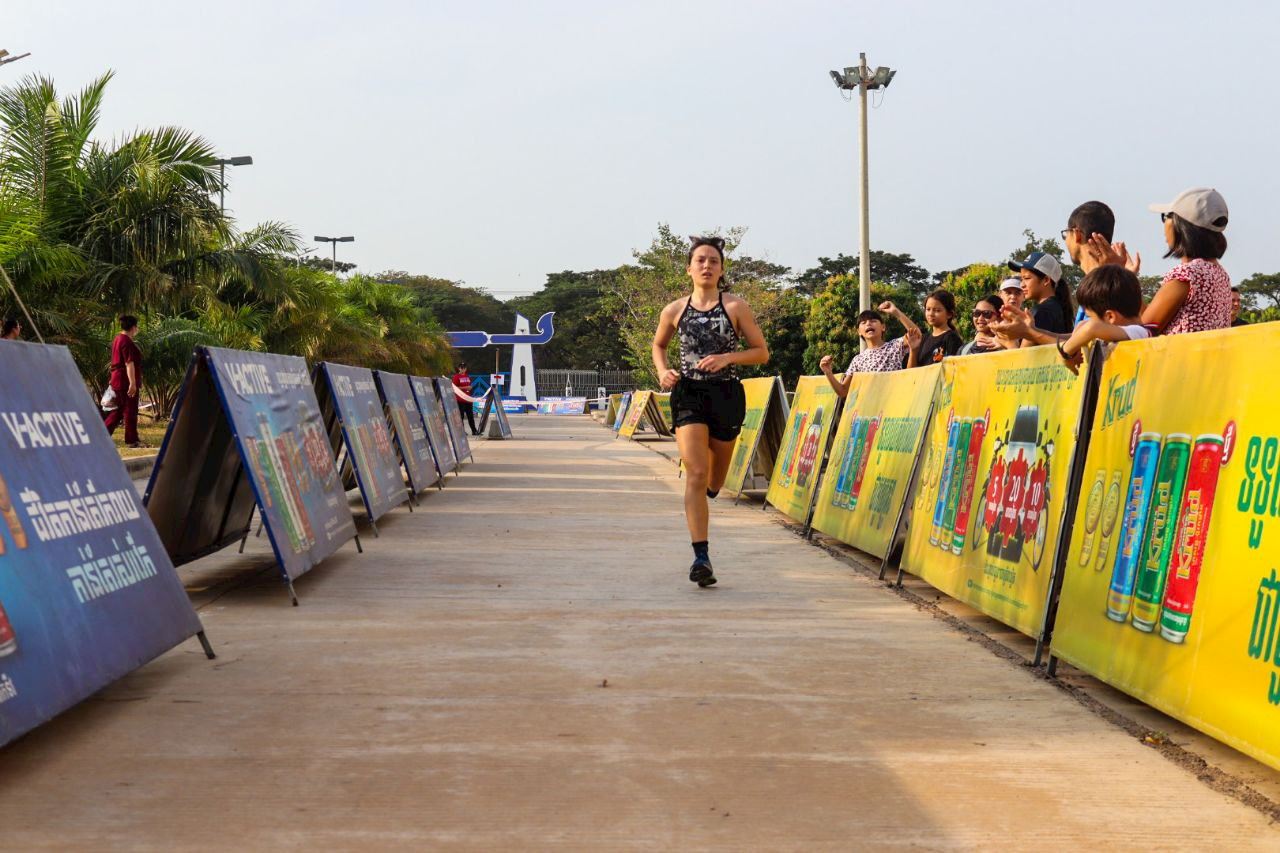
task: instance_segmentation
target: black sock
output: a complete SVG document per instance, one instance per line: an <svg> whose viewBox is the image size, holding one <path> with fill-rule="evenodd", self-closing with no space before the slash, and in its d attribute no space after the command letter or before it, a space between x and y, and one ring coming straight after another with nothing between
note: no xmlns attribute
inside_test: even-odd
<svg viewBox="0 0 1280 853"><path fill-rule="evenodd" d="M693 542L692 545L696 558L709 559L709 541L701 541L699 542Z"/></svg>
<svg viewBox="0 0 1280 853"><path fill-rule="evenodd" d="M709 487L707 490L707 495L709 499L714 499L718 496L719 490L711 490Z"/></svg>

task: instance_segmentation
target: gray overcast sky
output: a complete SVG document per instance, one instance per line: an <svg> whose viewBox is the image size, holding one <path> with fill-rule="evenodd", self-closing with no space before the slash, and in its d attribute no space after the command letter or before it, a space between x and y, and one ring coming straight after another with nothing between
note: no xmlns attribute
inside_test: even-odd
<svg viewBox="0 0 1280 853"><path fill-rule="evenodd" d="M106 137L134 127L176 123L201 133L228 155L253 154L255 166L233 170L228 203L245 227L263 219L287 220L305 234L356 235L339 253L369 272L392 268L459 279L505 296L539 289L547 272L617 266L650 241L660 220L685 234L733 224L750 227L743 250L802 270L822 255L857 252L856 104L842 102L826 71L856 63L858 50L900 72L871 117L872 247L912 253L931 271L1002 256L1021 242L1022 228L1054 235L1075 203L1099 197L1117 210L1118 236L1142 251L1146 273L1166 271L1159 219L1145 208L1193 185L1216 185L1232 209L1226 265L1235 280L1280 269L1274 236L1280 215L1274 159L1280 67L1275 61L1280 5L1242 2L741 2L242 2L4 0L0 13L0 47L33 56L0 69L0 84L39 72L70 92L107 69L116 69L101 127Z"/></svg>

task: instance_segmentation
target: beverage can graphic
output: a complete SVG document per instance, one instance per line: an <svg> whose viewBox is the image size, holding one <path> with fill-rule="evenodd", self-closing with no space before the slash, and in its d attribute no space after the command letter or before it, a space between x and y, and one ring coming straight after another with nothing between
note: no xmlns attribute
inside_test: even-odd
<svg viewBox="0 0 1280 853"><path fill-rule="evenodd" d="M816 458L820 450L819 445L823 422L824 407L820 406L815 409L812 421L805 435L800 454L796 482L802 489L807 487L809 477L816 465Z"/></svg>
<svg viewBox="0 0 1280 853"><path fill-rule="evenodd" d="M1000 558L1015 563L1021 560L1024 540L1028 490L1031 484L1030 479L1038 457L1039 410L1037 406L1020 406L1016 412L1009 443L1005 451L1007 462L1005 490L1002 499L1002 516L1000 520L1001 543Z"/></svg>
<svg viewBox="0 0 1280 853"><path fill-rule="evenodd" d="M848 496L851 489L854 463L858 439L865 423L862 418L855 416L852 422L849 434L842 448L841 462L836 481L832 504L837 507L844 508L848 506Z"/></svg>
<svg viewBox="0 0 1280 853"><path fill-rule="evenodd" d="M1224 454L1224 439L1221 435L1207 434L1197 437L1192 452L1178 521L1172 559L1166 581L1162 614L1160 618L1160 635L1171 643L1183 643L1188 633L1208 536L1217 484Z"/></svg>
<svg viewBox="0 0 1280 853"><path fill-rule="evenodd" d="M1131 618L1132 627L1145 632L1151 632L1159 618L1176 531L1177 514L1181 506L1191 452L1191 436L1184 434L1169 434L1165 440L1152 490L1151 503L1137 572Z"/></svg>
<svg viewBox="0 0 1280 853"><path fill-rule="evenodd" d="M1128 618L1132 602L1132 596L1153 484L1158 467L1162 437L1160 433L1144 432L1140 437L1134 452L1132 469L1119 532L1119 540L1108 593L1107 616L1114 621L1123 622Z"/></svg>
<svg viewBox="0 0 1280 853"><path fill-rule="evenodd" d="M1118 516L1121 498L1121 485L1124 475L1122 470L1118 469L1113 471L1110 477L1103 502L1100 526L1100 539L1097 559L1094 567L1096 571L1100 571L1105 567L1113 533L1115 529Z"/></svg>
<svg viewBox="0 0 1280 853"><path fill-rule="evenodd" d="M787 441L783 454L783 465L780 479L782 487L789 487L793 480L795 465L801 443L801 439L807 426L808 412L800 412L793 422L792 428L787 437Z"/></svg>
<svg viewBox="0 0 1280 853"><path fill-rule="evenodd" d="M949 489L952 470L957 452L957 445L960 429L960 423L958 418L953 418L949 428L946 449L939 479L935 502L935 506L929 540L929 544L937 546L942 536L943 522L946 506L946 500Z"/></svg>
<svg viewBox="0 0 1280 853"><path fill-rule="evenodd" d="M944 552L951 552L955 525L969 459L969 450L975 419L960 419L960 428L955 450L952 471L948 484L948 490L942 524L939 530L938 545Z"/></svg>
<svg viewBox="0 0 1280 853"><path fill-rule="evenodd" d="M873 451L875 437L879 427L879 417L873 417L866 429L864 437L858 449L858 458L856 464L856 473L853 484L849 505L851 510L856 508L870 458Z"/></svg>
<svg viewBox="0 0 1280 853"><path fill-rule="evenodd" d="M1087 497L1083 529L1084 530L1079 561L1080 566L1087 566L1094 554L1094 549L1099 525L1102 518L1104 499L1106 493L1107 475L1106 469L1100 468L1097 472Z"/></svg>
<svg viewBox="0 0 1280 853"><path fill-rule="evenodd" d="M979 460L986 431L986 418L973 419L967 451L967 458L959 502L954 526L951 550L954 555L962 555L970 520ZM985 502L985 493L981 498Z"/></svg>
<svg viewBox="0 0 1280 853"><path fill-rule="evenodd" d="M984 500L982 524L986 534L986 551L989 556L999 556L999 544L998 532L1003 510L1004 477L1006 470L1006 464L1003 453L999 453L993 461L987 484Z"/></svg>
<svg viewBox="0 0 1280 853"><path fill-rule="evenodd" d="M10 622L2 603L0 603L0 658L14 654L17 650L17 639L16 634Z"/></svg>

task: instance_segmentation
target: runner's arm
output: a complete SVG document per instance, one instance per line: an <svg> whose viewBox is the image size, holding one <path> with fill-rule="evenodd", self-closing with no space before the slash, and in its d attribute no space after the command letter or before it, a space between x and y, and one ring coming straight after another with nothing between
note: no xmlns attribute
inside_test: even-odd
<svg viewBox="0 0 1280 853"><path fill-rule="evenodd" d="M675 332L675 316L679 305L678 301L670 304L662 311L652 345L652 357L659 383L664 390L669 390L674 387L680 377L678 371L669 367L667 349Z"/></svg>
<svg viewBox="0 0 1280 853"><path fill-rule="evenodd" d="M844 375L836 376L832 370L833 358L829 355L825 355L820 361L820 368L826 379L837 395L843 399L847 396L849 387L852 377Z"/></svg>

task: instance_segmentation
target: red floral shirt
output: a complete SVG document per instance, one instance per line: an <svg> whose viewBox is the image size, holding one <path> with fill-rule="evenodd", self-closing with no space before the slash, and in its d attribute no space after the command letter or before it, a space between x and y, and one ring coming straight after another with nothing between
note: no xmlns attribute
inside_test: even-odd
<svg viewBox="0 0 1280 853"><path fill-rule="evenodd" d="M1187 299L1165 329L1165 335L1187 333L1226 328L1230 327L1232 300L1230 277L1220 264L1204 259L1195 259L1176 266L1165 275L1162 283L1174 280L1186 282L1189 287Z"/></svg>

